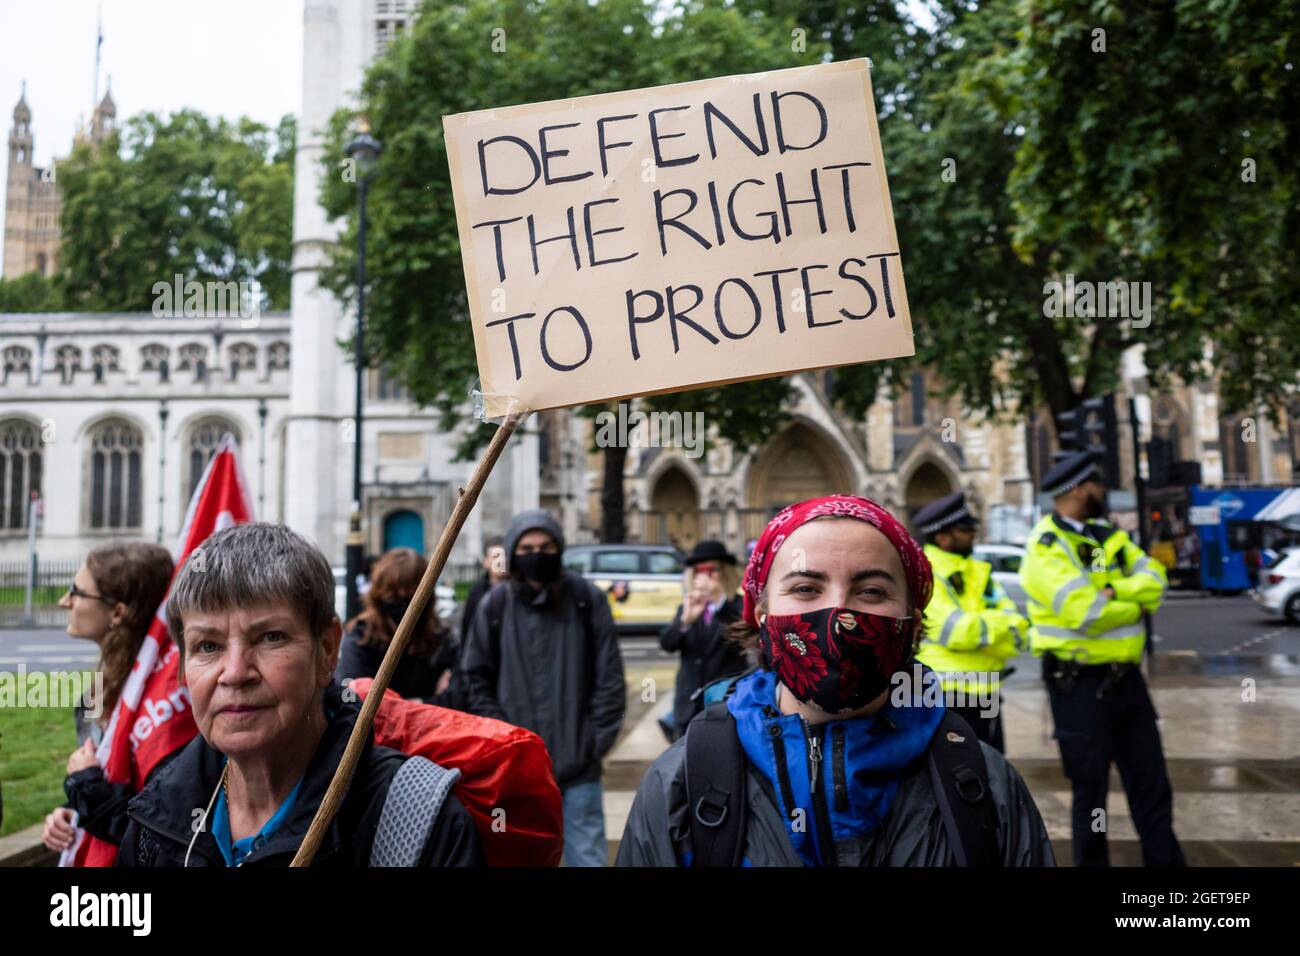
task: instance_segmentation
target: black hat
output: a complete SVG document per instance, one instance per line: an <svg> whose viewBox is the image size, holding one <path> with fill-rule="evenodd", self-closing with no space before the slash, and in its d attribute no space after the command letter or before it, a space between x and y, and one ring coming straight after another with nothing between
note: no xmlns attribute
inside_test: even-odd
<svg viewBox="0 0 1300 956"><path fill-rule="evenodd" d="M737 563L735 556L729 553L726 547L722 542L715 540L704 540L696 543L690 554L685 561L686 566L690 566L707 561L716 561L732 565Z"/></svg>
<svg viewBox="0 0 1300 956"><path fill-rule="evenodd" d="M953 526L978 524L977 520L968 508L963 493L957 492L934 501L920 509L913 518L913 523L920 534L928 535Z"/></svg>
<svg viewBox="0 0 1300 956"><path fill-rule="evenodd" d="M1044 476L1041 483L1041 491L1055 498L1088 480L1102 481L1102 477L1093 454L1088 451L1080 451L1063 460L1051 468Z"/></svg>

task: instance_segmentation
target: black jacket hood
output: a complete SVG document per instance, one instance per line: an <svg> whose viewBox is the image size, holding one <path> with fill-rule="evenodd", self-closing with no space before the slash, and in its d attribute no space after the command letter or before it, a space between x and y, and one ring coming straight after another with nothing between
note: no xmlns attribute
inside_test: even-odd
<svg viewBox="0 0 1300 956"><path fill-rule="evenodd" d="M513 517L504 536L504 545L510 569L514 571L514 555L516 546L520 538L529 531L536 529L543 530L555 538L560 555L564 553L565 543L563 531L558 521L548 511L537 509L521 512Z"/></svg>

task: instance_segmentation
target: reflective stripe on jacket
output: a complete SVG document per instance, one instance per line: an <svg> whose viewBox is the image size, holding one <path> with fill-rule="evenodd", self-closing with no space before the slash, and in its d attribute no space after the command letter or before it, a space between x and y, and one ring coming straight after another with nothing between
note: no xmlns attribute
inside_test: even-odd
<svg viewBox="0 0 1300 956"><path fill-rule="evenodd" d="M924 610L925 632L917 657L941 675L941 685L944 690L978 691L981 680L988 689L996 690L1000 683L1000 673L1009 657L1014 656L1027 636L1028 622L992 578L992 566L987 562L946 551L931 543L923 547L934 571L935 585L931 599Z"/></svg>
<svg viewBox="0 0 1300 956"><path fill-rule="evenodd" d="M1154 612L1160 605L1167 582L1164 567L1134 544L1125 531L1101 520L1088 523L1095 537L1079 533L1054 514L1044 517L1031 532L1019 578L1028 595L1032 651L1038 655L1048 651L1059 657L1087 663L1140 662L1144 643L1143 611ZM1108 585L1115 591L1113 599L1102 592Z"/></svg>

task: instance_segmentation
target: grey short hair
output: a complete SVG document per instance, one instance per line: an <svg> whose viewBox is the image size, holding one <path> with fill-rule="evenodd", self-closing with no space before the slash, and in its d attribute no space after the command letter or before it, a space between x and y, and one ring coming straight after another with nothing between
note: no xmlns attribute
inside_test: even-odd
<svg viewBox="0 0 1300 956"><path fill-rule="evenodd" d="M210 612L262 604L285 603L302 615L314 637L321 638L335 620L333 570L321 551L287 526L267 523L248 523L217 531L192 552L178 573L166 607L167 623L178 647L184 668L184 615L189 612Z"/></svg>

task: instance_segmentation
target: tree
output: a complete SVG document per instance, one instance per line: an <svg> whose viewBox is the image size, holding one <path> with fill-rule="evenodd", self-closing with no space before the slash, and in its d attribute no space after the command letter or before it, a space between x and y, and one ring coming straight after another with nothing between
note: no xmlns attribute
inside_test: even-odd
<svg viewBox="0 0 1300 956"><path fill-rule="evenodd" d="M93 311L151 309L154 284L180 274L185 280L259 282L272 308L288 307L295 119L287 115L273 131L246 118L233 123L184 109L164 119L150 112L131 119L99 145L81 143L58 169L63 199L59 276L70 308Z"/></svg>
<svg viewBox="0 0 1300 956"><path fill-rule="evenodd" d="M844 368L837 373L836 401L851 415L862 415L881 382L896 386L916 364L938 368L948 394L959 394L967 408L991 414L1045 404L1056 414L1117 385L1122 353L1138 344L1157 387L1175 375L1189 382L1215 377L1229 407L1277 406L1297 383L1300 353L1296 271L1300 85L1296 84L1297 3L1219 3L1208 0L1091 3L1086 0L946 0L927 4L934 23L923 30L891 3L867 2L845 7L813 0L747 0L751 6L780 10L831 45L834 59L870 54L917 350L915 359ZM1044 315L1048 283L1068 275L1094 282L1150 282L1152 321Z"/></svg>
<svg viewBox="0 0 1300 956"><path fill-rule="evenodd" d="M0 278L0 313L28 313L61 311L64 307L62 290L55 278L43 276L37 272L33 271L15 278Z"/></svg>
<svg viewBox="0 0 1300 956"><path fill-rule="evenodd" d="M347 223L321 281L344 299L355 295L355 177L348 176L343 150L362 112L385 149L369 192L367 270L374 283L367 291L367 343L370 365L384 365L406 382L415 400L438 409L443 428L450 430L463 420L466 397L478 374L464 298L463 277L441 120L445 114L814 63L825 51L816 41L795 53L787 20L716 3L690 2L666 9L648 0L614 0L594 5L582 0L474 0L462 5L426 5L418 21L367 72L357 109L339 112L332 121L324 157L323 206ZM638 400L650 409L703 411L718 434L743 450L766 439L782 425L795 391L787 379L771 379ZM606 448L602 538L622 540L624 447ZM459 452L464 458L489 437L490 428L468 426ZM593 416L605 406L584 410Z"/></svg>

